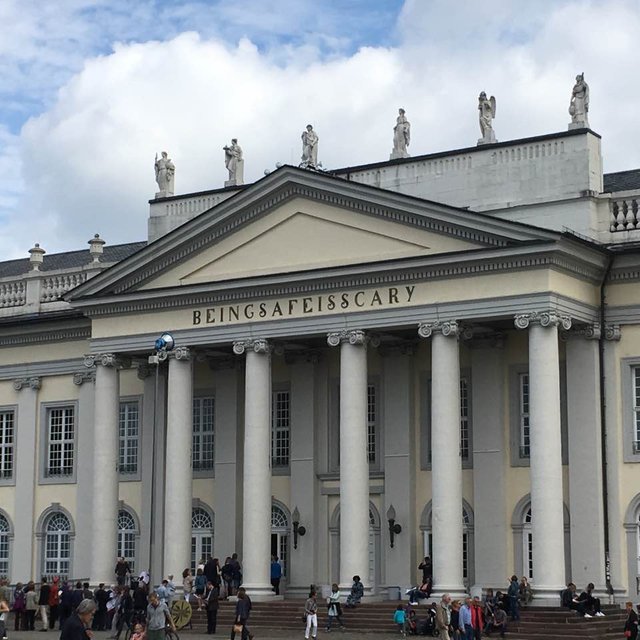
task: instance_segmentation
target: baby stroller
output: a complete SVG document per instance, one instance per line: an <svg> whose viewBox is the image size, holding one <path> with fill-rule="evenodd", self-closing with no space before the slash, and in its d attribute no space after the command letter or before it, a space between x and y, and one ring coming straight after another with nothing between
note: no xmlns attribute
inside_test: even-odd
<svg viewBox="0 0 640 640"><path fill-rule="evenodd" d="M420 618L417 622L417 634L434 637L438 637L440 634L436 624L435 611L430 608L426 610L426 617Z"/></svg>

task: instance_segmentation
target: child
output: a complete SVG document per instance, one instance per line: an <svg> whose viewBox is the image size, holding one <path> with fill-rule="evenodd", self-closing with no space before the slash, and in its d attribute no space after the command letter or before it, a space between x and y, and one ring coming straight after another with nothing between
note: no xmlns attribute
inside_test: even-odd
<svg viewBox="0 0 640 640"><path fill-rule="evenodd" d="M130 640L146 640L146 631L142 624L136 623L134 626L132 634Z"/></svg>
<svg viewBox="0 0 640 640"><path fill-rule="evenodd" d="M394 615L394 621L398 626L398 631L404 635L405 631L405 627L406 615L403 607L400 603L396 609Z"/></svg>

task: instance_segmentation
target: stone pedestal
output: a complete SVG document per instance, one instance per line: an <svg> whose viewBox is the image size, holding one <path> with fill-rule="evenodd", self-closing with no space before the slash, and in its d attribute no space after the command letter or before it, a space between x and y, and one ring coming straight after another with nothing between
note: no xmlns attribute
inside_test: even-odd
<svg viewBox="0 0 640 640"><path fill-rule="evenodd" d="M227 187L242 185L244 184L244 159L236 160L236 174L234 179L227 180L224 182L224 186Z"/></svg>
<svg viewBox="0 0 640 640"><path fill-rule="evenodd" d="M477 144L479 146L487 144L490 144L498 142L495 136L495 132L492 130L486 134L483 138L478 139Z"/></svg>
<svg viewBox="0 0 640 640"><path fill-rule="evenodd" d="M391 160L412 157L406 151L404 152L396 150L392 150L392 151L389 158Z"/></svg>
<svg viewBox="0 0 640 640"><path fill-rule="evenodd" d="M568 124L568 130L583 129L588 129L589 125L588 121L584 120L586 121L580 121L572 122Z"/></svg>
<svg viewBox="0 0 640 640"><path fill-rule="evenodd" d="M155 193L155 199L157 199L171 197L175 194L174 193L169 191L160 191Z"/></svg>

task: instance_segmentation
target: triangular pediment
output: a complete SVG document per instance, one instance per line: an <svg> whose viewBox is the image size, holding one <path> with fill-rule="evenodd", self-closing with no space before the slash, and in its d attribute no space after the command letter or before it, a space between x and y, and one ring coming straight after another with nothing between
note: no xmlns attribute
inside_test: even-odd
<svg viewBox="0 0 640 640"><path fill-rule="evenodd" d="M178 286L264 275L358 264L400 258L482 248L482 243L469 241L380 218L376 219L364 214L302 198L295 198L165 273L143 285L142 289Z"/></svg>
<svg viewBox="0 0 640 640"><path fill-rule="evenodd" d="M174 288L186 289L203 285L281 275L320 271L326 274L333 269L415 258L499 249L533 241L548 241L556 238L557 234L342 179L290 167L283 167L172 231L125 260L80 286L66 297L70 300Z"/></svg>

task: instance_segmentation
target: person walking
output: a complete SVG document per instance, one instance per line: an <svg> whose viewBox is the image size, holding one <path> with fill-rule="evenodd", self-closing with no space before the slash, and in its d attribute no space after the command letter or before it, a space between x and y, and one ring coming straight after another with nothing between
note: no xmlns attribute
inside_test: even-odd
<svg viewBox="0 0 640 640"><path fill-rule="evenodd" d="M624 630L624 634L625 638L629 638L631 640L636 640L638 633L638 615L633 607L633 603L629 601L625 605L627 614L627 618L625 622Z"/></svg>
<svg viewBox="0 0 640 640"><path fill-rule="evenodd" d="M104 583L100 583L98 588L93 595L97 605L97 610L94 616L94 629L100 631L104 631L106 626L107 612L107 603L109 599L109 595L105 588Z"/></svg>
<svg viewBox="0 0 640 640"><path fill-rule="evenodd" d="M337 583L333 583L331 593L327 600L328 608L327 625L326 630L330 632L334 619L337 619L341 629L345 628L342 618L342 610L340 600L341 595Z"/></svg>
<svg viewBox="0 0 640 640"><path fill-rule="evenodd" d="M15 587L13 601L14 623L14 631L26 630L26 615L25 611L26 603L26 596L23 587L25 586L20 582L18 582Z"/></svg>
<svg viewBox="0 0 640 640"><path fill-rule="evenodd" d="M274 554L271 559L270 576L272 587L276 595L280 595L280 584L282 573L282 568L278 559Z"/></svg>
<svg viewBox="0 0 640 640"><path fill-rule="evenodd" d="M6 624L6 620L10 610L9 604L5 598L4 592L0 592L0 640L7 640Z"/></svg>
<svg viewBox="0 0 640 640"><path fill-rule="evenodd" d="M48 610L49 606L48 604L50 591L50 587L47 581L47 577L42 575L38 599L38 604L42 626L41 631L48 631Z"/></svg>
<svg viewBox="0 0 640 640"><path fill-rule="evenodd" d="M219 587L211 581L208 581L204 597L204 601L207 617L207 634L212 635L216 633L217 617L219 606Z"/></svg>
<svg viewBox="0 0 640 640"><path fill-rule="evenodd" d="M191 596L193 590L194 580L190 568L185 568L182 575L183 577L183 590L184 598L186 602L190 602Z"/></svg>
<svg viewBox="0 0 640 640"><path fill-rule="evenodd" d="M58 576L54 576L50 588L48 601L49 613L49 630L53 630L57 621L59 616L60 596L60 584Z"/></svg>
<svg viewBox="0 0 640 640"><path fill-rule="evenodd" d="M86 640L92 637L91 630L92 620L98 605L92 600L86 599L81 601L77 608L73 612L65 621L61 629L60 640Z"/></svg>
<svg viewBox="0 0 640 640"><path fill-rule="evenodd" d="M450 640L449 631L451 624L451 610L450 606L451 600L450 594L446 593L442 595L440 603L436 606L436 625L442 639L443 640Z"/></svg>
<svg viewBox="0 0 640 640"><path fill-rule="evenodd" d="M461 637L465 640L474 640L474 632L472 624L472 611L471 613L472 602L471 598L467 596L463 605L461 606L459 614L459 628L461 632ZM516 585L517 583L517 577L516 579Z"/></svg>
<svg viewBox="0 0 640 640"><path fill-rule="evenodd" d="M237 594L237 598L234 623L232 627L230 638L231 640L235 640L236 631L237 632L241 631L241 640L246 640L247 637L252 640L253 636L248 627L247 624L252 606L251 601L244 588L245 587L239 587Z"/></svg>
<svg viewBox="0 0 640 640"><path fill-rule="evenodd" d="M35 589L35 585L33 581L30 581L26 588L26 602L25 606L26 616L27 630L31 631L35 631L35 618L38 607L38 598Z"/></svg>
<svg viewBox="0 0 640 640"><path fill-rule="evenodd" d="M309 640L310 632L313 638L317 638L317 629L318 625L317 616L317 609L316 592L313 588L309 593L309 597L305 604L306 628L305 633L305 639Z"/></svg>
<svg viewBox="0 0 640 640"><path fill-rule="evenodd" d="M148 640L164 640L165 636L165 628L167 623L175 634L176 628L168 608L165 604L160 603L159 598L155 592L149 596L149 604L146 611L147 631Z"/></svg>

